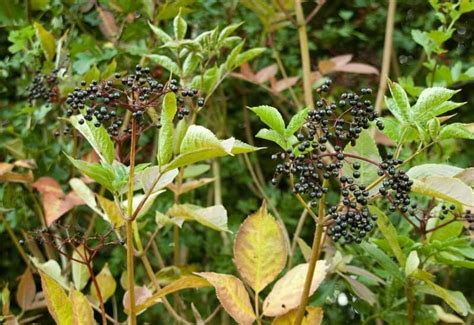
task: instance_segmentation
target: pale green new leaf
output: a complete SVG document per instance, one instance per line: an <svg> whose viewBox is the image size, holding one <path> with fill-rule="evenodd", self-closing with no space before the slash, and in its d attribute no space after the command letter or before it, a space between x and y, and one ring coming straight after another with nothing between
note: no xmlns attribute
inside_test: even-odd
<svg viewBox="0 0 474 325"><path fill-rule="evenodd" d="M224 231L229 232L227 224L227 212L225 208L221 205L217 205L205 208L200 207L187 204L179 205L175 204L168 210L167 214L173 217L190 221L195 221L209 228L219 231Z"/></svg>
<svg viewBox="0 0 474 325"><path fill-rule="evenodd" d="M102 160L110 164L114 161L114 145L109 135L106 130L103 126L98 127L98 128L94 126L92 121L86 121L82 125L78 123L82 118L79 114L74 116L70 117L70 121L73 126L83 135L99 156Z"/></svg>
<svg viewBox="0 0 474 325"><path fill-rule="evenodd" d="M416 251L416 250L412 251L411 251L407 259L405 267L405 272L406 276L408 276L412 274L417 270L420 263L420 260Z"/></svg>
<svg viewBox="0 0 474 325"><path fill-rule="evenodd" d="M266 105L260 105L262 106L251 107L247 107L252 111L259 117L261 121L271 128L271 129L276 131L283 136L285 133L285 123L281 114L276 108Z"/></svg>
<svg viewBox="0 0 474 325"><path fill-rule="evenodd" d="M172 37L170 36L165 32L161 29L148 22L148 24L153 32L160 40L163 43L171 42L172 41Z"/></svg>
<svg viewBox="0 0 474 325"><path fill-rule="evenodd" d="M176 63L171 59L167 56L154 54L149 54L151 55L147 55L147 56L150 60L159 64L170 72L174 74L180 75L180 69L177 63Z"/></svg>
<svg viewBox="0 0 474 325"><path fill-rule="evenodd" d="M460 180L456 178L441 176L429 176L413 180L415 181L411 189L413 192L437 198L456 204L460 204L468 206L474 206L474 195L471 188Z"/></svg>
<svg viewBox="0 0 474 325"><path fill-rule="evenodd" d="M86 286L90 277L86 263L88 258L89 258L88 253L82 244L74 249L72 257L73 258L72 265L72 276L75 288L80 291ZM83 262L76 262L81 261Z"/></svg>
<svg viewBox="0 0 474 325"><path fill-rule="evenodd" d="M411 168L407 171L407 174L410 178L415 179L430 176L439 176L452 177L462 172L464 170L461 168L444 164L421 164L423 165L418 165Z"/></svg>
<svg viewBox="0 0 474 325"><path fill-rule="evenodd" d="M36 33L37 36L40 41L40 44L43 51L47 60L51 62L54 58L55 54L55 40L53 35L49 32L38 22L34 22L33 25L35 29Z"/></svg>
<svg viewBox="0 0 474 325"><path fill-rule="evenodd" d="M263 53L266 49L267 48L254 48L246 51L242 53L238 54L234 62L233 61L233 66L237 67L242 65L242 64L251 60Z"/></svg>
<svg viewBox="0 0 474 325"><path fill-rule="evenodd" d="M173 23L174 34L176 39L180 40L184 39L187 29L187 25L186 21L182 18L181 14L181 10L180 10L178 15L174 18Z"/></svg>
<svg viewBox="0 0 474 325"><path fill-rule="evenodd" d="M297 113L297 114L293 116L288 125L285 131L285 136L287 137L292 135L301 128L304 123L310 109L306 108Z"/></svg>
<svg viewBox="0 0 474 325"><path fill-rule="evenodd" d="M410 112L411 117L415 121L425 121L433 117L455 108L461 105L456 103L446 104L446 103L454 94L459 91L456 91L441 87L431 87L423 90L418 99L416 103L412 108Z"/></svg>
<svg viewBox="0 0 474 325"><path fill-rule="evenodd" d="M288 149L289 145L287 141L283 135L274 130L270 130L264 128L259 131L255 136L255 137L271 141L279 145L284 150Z"/></svg>
<svg viewBox="0 0 474 325"><path fill-rule="evenodd" d="M437 140L441 140L453 138L464 139L474 140L474 123L467 124L463 123L452 123L441 128Z"/></svg>
<svg viewBox="0 0 474 325"><path fill-rule="evenodd" d="M160 165L163 165L167 163L171 160L173 152L173 131L174 127L173 122L174 117L177 111L177 107L176 96L174 92L168 92L165 96L163 100L163 106L161 120L161 128L159 132L158 150L157 159Z"/></svg>
<svg viewBox="0 0 474 325"><path fill-rule="evenodd" d="M409 117L409 113L410 105L407 94L403 88L397 83L388 80L388 84L389 88L392 98L385 98L386 104L387 107L390 111L400 122L405 123L410 122Z"/></svg>

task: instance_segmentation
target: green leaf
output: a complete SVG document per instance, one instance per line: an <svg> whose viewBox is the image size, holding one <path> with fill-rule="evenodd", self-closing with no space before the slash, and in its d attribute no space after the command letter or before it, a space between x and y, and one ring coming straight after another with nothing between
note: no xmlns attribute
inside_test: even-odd
<svg viewBox="0 0 474 325"><path fill-rule="evenodd" d="M218 40L219 44L223 43L227 38L229 36L238 28L244 23L242 22L240 23L232 24L224 28L219 34Z"/></svg>
<svg viewBox="0 0 474 325"><path fill-rule="evenodd" d="M74 249L72 257L73 258L72 265L72 276L75 288L80 291L86 286L90 277L86 263L88 258L88 253L82 244ZM75 260L83 262L76 262Z"/></svg>
<svg viewBox="0 0 474 325"><path fill-rule="evenodd" d="M165 32L161 29L148 22L149 27L150 27L153 32L159 39L162 43L172 42L171 41L173 40L171 36L170 36Z"/></svg>
<svg viewBox="0 0 474 325"><path fill-rule="evenodd" d="M474 132L471 130L474 130L474 123L467 124L463 123L452 123L441 128L437 139L440 140L455 138L461 139L465 139L474 140Z"/></svg>
<svg viewBox="0 0 474 325"><path fill-rule="evenodd" d="M424 277L417 277L421 280L425 282L428 286L417 286L417 290L424 293L436 296L442 299L452 308L458 313L462 315L462 316L466 316L470 310L470 306L464 295L459 291L451 291L443 288L437 285L430 280Z"/></svg>
<svg viewBox="0 0 474 325"><path fill-rule="evenodd" d="M66 325L73 324L73 312L71 300L69 299L64 290L56 281L45 273L40 271L41 282L43 291L49 312L57 324L62 325Z"/></svg>
<svg viewBox="0 0 474 325"><path fill-rule="evenodd" d="M428 132L431 138L434 139L436 138L438 134L441 127L440 122L440 121L438 118L434 117L429 120L427 125L428 127Z"/></svg>
<svg viewBox="0 0 474 325"><path fill-rule="evenodd" d="M298 130L302 127L308 114L309 110L310 109L306 108L297 113L297 114L293 116L288 125L285 131L285 136L288 137L292 135Z"/></svg>
<svg viewBox="0 0 474 325"><path fill-rule="evenodd" d="M8 42L9 41L14 44L12 45L8 48L8 49L10 53L14 53L18 52L22 50L26 50L28 49L28 45L30 41L35 33L35 29L31 26L27 26L23 28L18 30L14 30L10 31L8 38Z"/></svg>
<svg viewBox="0 0 474 325"><path fill-rule="evenodd" d="M173 23L174 34L176 39L180 40L184 39L187 29L187 25L186 21L182 18L181 13L182 13L181 10L180 10L177 16L174 18Z"/></svg>
<svg viewBox="0 0 474 325"><path fill-rule="evenodd" d="M344 149L344 153L353 154L378 162L382 160L379 154L379 152L374 139L369 130L364 130L360 134L355 146L352 146L349 142ZM361 164L360 171L361 175L359 179L361 183L365 184L369 184L376 180L379 177L377 173L379 168L375 165L368 162L359 160L354 158L346 157L345 159L348 163L344 164L343 170L344 174L348 175L352 175L353 170L350 164L357 161Z"/></svg>
<svg viewBox="0 0 474 325"><path fill-rule="evenodd" d="M381 250L374 245L367 242L362 242L360 246L364 252L374 258L374 260L378 262L387 273L391 274L394 278L400 280L398 281L403 281L403 277L396 263L395 264L389 256L388 256Z"/></svg>
<svg viewBox="0 0 474 325"><path fill-rule="evenodd" d="M168 92L165 96L163 100L163 106L161 120L161 124L162 126L159 132L158 151L157 158L159 165L163 165L167 163L171 160L173 152L173 131L174 127L173 122L174 117L177 111L177 105L176 96L174 92Z"/></svg>
<svg viewBox="0 0 474 325"><path fill-rule="evenodd" d="M420 263L420 260L416 251L414 250L415 251L411 251L406 261L405 270L405 272L406 276L410 276L412 274L417 270Z"/></svg>
<svg viewBox="0 0 474 325"><path fill-rule="evenodd" d="M245 41L243 41L238 44L238 45L234 47L227 57L225 65L228 70L232 70L237 67L236 62L237 57L240 53L245 43Z"/></svg>
<svg viewBox="0 0 474 325"><path fill-rule="evenodd" d="M463 232L464 226L462 221L456 221L448 224L432 232L429 238L430 242L438 241L443 242L448 240L457 238ZM453 219L453 215L443 220L438 219L433 227L441 225L449 222Z"/></svg>
<svg viewBox="0 0 474 325"><path fill-rule="evenodd" d="M444 164L425 164L421 165L418 165L411 168L407 171L407 174L410 178L415 179L430 176L439 176L452 177L462 172L464 170L461 168Z"/></svg>
<svg viewBox="0 0 474 325"><path fill-rule="evenodd" d="M167 56L154 54L149 54L151 55L147 55L147 56L150 60L159 64L167 70L174 74L180 75L180 69L177 63L175 63L172 59Z"/></svg>
<svg viewBox="0 0 474 325"><path fill-rule="evenodd" d="M184 179L189 178L194 178L203 174L210 170L210 165L208 164L197 164L189 166L184 170L183 177Z"/></svg>
<svg viewBox="0 0 474 325"><path fill-rule="evenodd" d="M242 65L242 64L251 60L263 53L266 49L267 48L253 48L242 53L238 54L234 62L233 61L233 66L237 67Z"/></svg>
<svg viewBox="0 0 474 325"><path fill-rule="evenodd" d="M354 293L360 298L365 301L370 305L373 306L376 301L375 294L366 286L360 282L352 278L341 273L338 274L343 278L343 279L347 281L351 288Z"/></svg>
<svg viewBox="0 0 474 325"><path fill-rule="evenodd" d="M144 170L135 176L140 180L143 189L146 193L151 190L153 185L154 185L152 192L154 192L163 188L164 188L173 182L174 178L178 175L179 171L178 169L174 169L167 172L161 173L159 166L153 166Z"/></svg>
<svg viewBox="0 0 474 325"><path fill-rule="evenodd" d="M389 219L383 211L374 206L369 206L369 211L377 216L377 224L379 229L383 235L386 239L389 245L398 261L401 266L405 266L406 257L401 248L399 244L398 239L397 231Z"/></svg>
<svg viewBox="0 0 474 325"><path fill-rule="evenodd" d="M53 35L49 32L38 22L34 22L33 25L36 31L37 36L40 41L41 47L44 53L47 60L49 61L53 61L55 54L55 40Z"/></svg>
<svg viewBox="0 0 474 325"><path fill-rule="evenodd" d="M412 117L413 121L426 121L431 118L438 115L455 108L463 104L454 103L446 104L446 103L454 94L459 91L456 91L441 87L432 87L423 90L418 99L416 103L412 108L410 112L410 116Z"/></svg>
<svg viewBox="0 0 474 325"><path fill-rule="evenodd" d="M221 205L217 205L205 208L203 208L187 204L183 204L181 205L175 204L168 210L167 214L175 218L180 218L186 220L195 221L207 227L215 230L220 231L230 232L227 226L227 212L225 208Z"/></svg>
<svg viewBox="0 0 474 325"><path fill-rule="evenodd" d="M100 70L96 67L98 66L94 65L84 74L83 79L87 84L90 84L93 80L97 80L96 81L100 79ZM92 125L93 122L87 122L91 125ZM79 116L74 116L77 117Z"/></svg>
<svg viewBox="0 0 474 325"><path fill-rule="evenodd" d="M405 123L409 122L409 113L410 105L407 94L403 88L397 83L388 80L388 84L389 88L392 98L385 98L386 104L387 107L390 111L400 122Z"/></svg>
<svg viewBox="0 0 474 325"><path fill-rule="evenodd" d="M429 176L418 179L415 179L411 190L414 192L444 200L456 204L461 204L469 206L472 206L474 201L474 195L471 188L460 180L456 178L441 176Z"/></svg>
<svg viewBox="0 0 474 325"><path fill-rule="evenodd" d="M115 177L114 173L110 168L106 168L96 163L89 163L81 160L77 160L67 155L66 155L73 165L81 171L81 172L109 190L114 192L114 188L113 184Z"/></svg>
<svg viewBox="0 0 474 325"><path fill-rule="evenodd" d="M198 55L194 53L190 53L186 58L183 63L182 72L183 70L183 75L184 77L189 76L193 75L192 74L198 66L201 60Z"/></svg>
<svg viewBox="0 0 474 325"><path fill-rule="evenodd" d="M264 148L262 147L255 147L253 146L236 139L235 139L231 150L231 154L235 155L236 154L240 154L254 152Z"/></svg>
<svg viewBox="0 0 474 325"><path fill-rule="evenodd" d="M255 136L259 138L271 141L277 144L282 148L285 150L288 149L289 145L287 141L284 136L277 132L278 131L266 129L264 128L259 131Z"/></svg>
<svg viewBox="0 0 474 325"><path fill-rule="evenodd" d="M115 154L114 153L114 145L109 135L103 126L101 126L98 128L94 126L92 121L86 121L82 125L78 123L82 118L81 116L77 115L69 118L72 125L83 135L99 156L102 160L110 164L113 162Z"/></svg>
<svg viewBox="0 0 474 325"><path fill-rule="evenodd" d="M247 107L252 111L259 117L261 121L271 128L271 129L276 131L283 136L285 133L285 123L281 114L276 108L265 105L261 105L263 106Z"/></svg>

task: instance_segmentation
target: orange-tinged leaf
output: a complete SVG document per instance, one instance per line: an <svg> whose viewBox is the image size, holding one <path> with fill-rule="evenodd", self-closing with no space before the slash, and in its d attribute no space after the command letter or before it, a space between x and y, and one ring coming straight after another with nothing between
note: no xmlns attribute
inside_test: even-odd
<svg viewBox="0 0 474 325"><path fill-rule="evenodd" d="M0 174L0 182L21 183L26 183L24 184L32 183L33 181L33 175L30 170L28 173L23 173L25 174L14 172L6 172L2 174Z"/></svg>
<svg viewBox="0 0 474 325"><path fill-rule="evenodd" d="M252 307L248 293L245 288L243 282L235 276L210 272L202 272L197 274L203 277L211 283L216 290L217 297L221 304L229 315L239 324L251 324L255 321L256 317Z"/></svg>
<svg viewBox="0 0 474 325"><path fill-rule="evenodd" d="M14 165L12 164L1 162L0 163L0 176L4 174L13 170Z"/></svg>
<svg viewBox="0 0 474 325"><path fill-rule="evenodd" d="M33 276L29 268L27 268L21 277L16 293L16 299L19 306L24 310L30 309L32 305L36 295L36 285L34 281Z"/></svg>
<svg viewBox="0 0 474 325"><path fill-rule="evenodd" d="M42 177L35 181L32 185L36 190L42 194L49 193L54 194L60 197L65 195L59 183L54 179L50 177Z"/></svg>
<svg viewBox="0 0 474 325"><path fill-rule="evenodd" d="M99 25L99 27L102 32L106 38L111 39L112 39L118 35L119 29L116 23L115 19L113 15L110 11L104 9L99 6L97 6L97 11L99 15L101 22Z"/></svg>
<svg viewBox="0 0 474 325"><path fill-rule="evenodd" d="M299 77L289 77L277 81L273 81L271 87L272 91L277 92L281 92L291 87L297 83L299 79Z"/></svg>
<svg viewBox="0 0 474 325"><path fill-rule="evenodd" d="M268 316L277 316L285 314L290 310L296 308L300 303L306 276L309 265L307 262L296 266L286 273L282 278L277 281L269 295L266 298L263 304L263 315ZM310 296L314 293L326 276L329 266L323 259L317 262L315 271L313 276L309 294Z"/></svg>
<svg viewBox="0 0 474 325"><path fill-rule="evenodd" d="M136 309L137 312L140 312L153 305L161 301L161 298L167 295L184 289L195 288L199 288L206 287L210 286L209 282L204 278L192 275L186 275L172 282L157 292L149 298L142 304L137 304Z"/></svg>
<svg viewBox="0 0 474 325"><path fill-rule="evenodd" d="M352 73L365 74L379 74L378 70L374 67L370 65L361 63L349 63L345 65L340 67L335 67L334 71L348 72Z"/></svg>
<svg viewBox="0 0 474 325"><path fill-rule="evenodd" d="M87 325L95 323L94 319L93 310L89 302L85 296L80 292L76 290L72 290L70 293L70 297L72 305L72 314L73 320L72 325Z"/></svg>
<svg viewBox="0 0 474 325"><path fill-rule="evenodd" d="M318 70L323 74L327 74L333 71L333 70L336 66L336 64L334 61L330 60L320 60L318 63Z"/></svg>
<svg viewBox="0 0 474 325"><path fill-rule="evenodd" d="M63 325L68 325L72 324L73 314L72 305L71 301L66 294L64 289L54 280L50 277L44 273L40 271L41 280L43 292L46 300L48 310L51 315L57 324Z"/></svg>
<svg viewBox="0 0 474 325"><path fill-rule="evenodd" d="M243 279L256 292L260 292L270 283L275 279L284 267L287 259L288 251L288 243L281 227L274 218L268 213L264 204L257 212L249 216L242 224L236 236L234 244L234 257L236 266Z"/></svg>
<svg viewBox="0 0 474 325"><path fill-rule="evenodd" d="M109 269L108 264L105 265L98 275L96 276L96 280L98 284L104 303L115 293L116 287L116 282ZM98 295L94 285L91 284L91 295L95 301L98 301Z"/></svg>
<svg viewBox="0 0 474 325"><path fill-rule="evenodd" d="M260 84L270 80L270 78L274 77L277 74L278 70L276 63L271 65L266 67L258 71L255 77L256 82Z"/></svg>

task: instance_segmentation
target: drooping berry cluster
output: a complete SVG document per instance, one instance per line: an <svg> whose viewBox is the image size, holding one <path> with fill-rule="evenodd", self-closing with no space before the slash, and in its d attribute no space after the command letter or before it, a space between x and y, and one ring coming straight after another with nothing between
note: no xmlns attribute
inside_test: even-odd
<svg viewBox="0 0 474 325"><path fill-rule="evenodd" d="M58 91L57 87L58 83L58 79L57 76L58 70L55 70L49 74L45 74L38 72L33 79L31 85L27 89L29 102L31 103L36 100L43 100L49 102L54 102L58 96Z"/></svg>
<svg viewBox="0 0 474 325"><path fill-rule="evenodd" d="M67 117L79 113L84 117L79 120L80 125L90 120L97 127L104 126L112 137L119 137L119 130L124 122L123 113L127 110L131 112L132 118L138 120L143 127L145 123L145 113L150 109L158 107L164 94L171 92L176 92L178 107L177 116L180 120L190 113L188 105L192 104L191 100L198 96L198 91L194 89L184 89L179 86L177 80L173 79L165 83L159 82L152 77L149 68L136 65L134 73L124 75L116 72L114 80L93 81L88 84L83 80L80 87L76 87L72 93L68 94L66 102L69 106L66 112ZM151 123L157 127L161 127L159 116ZM197 106L202 107L204 103L204 99L200 97L197 100ZM125 131L131 134L131 128L127 127Z"/></svg>
<svg viewBox="0 0 474 325"><path fill-rule="evenodd" d="M469 230L474 231L474 214L470 211L472 210L466 210L463 217L469 224Z"/></svg>
<svg viewBox="0 0 474 325"><path fill-rule="evenodd" d="M403 162L390 155L382 162L375 162L353 154L345 153L342 149L348 144L355 144L363 130L370 128L370 122L374 122L380 130L384 127L382 121L377 119L377 115L369 97L372 92L370 88L364 88L358 93L349 92L341 94L336 102L331 102L322 96L316 103L316 108L309 113L302 127L296 135L296 143L287 150L273 155L272 159L282 159L277 165L272 183L277 185L279 177L290 176L293 192L309 199L310 205L318 204L318 199L328 192L329 181L333 180L340 184L341 202L329 209L328 232L335 242L342 238L347 242L359 243L374 227L373 221L377 218L370 213L367 207L369 196L367 185L357 180L361 177L361 160L372 163L380 169L379 175L388 177L380 191L387 194L389 190L394 190L393 197L391 201L394 207L400 207L403 211L410 200L408 196L412 182L404 172L395 168ZM327 81L317 90L321 95L329 91L332 81Z"/></svg>

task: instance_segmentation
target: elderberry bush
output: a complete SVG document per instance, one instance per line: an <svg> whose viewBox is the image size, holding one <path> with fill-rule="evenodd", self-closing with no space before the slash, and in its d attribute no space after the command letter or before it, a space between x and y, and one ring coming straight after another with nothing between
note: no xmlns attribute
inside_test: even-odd
<svg viewBox="0 0 474 325"><path fill-rule="evenodd" d="M347 243L351 242L360 243L375 226L376 215L372 214L367 207L369 201L384 195L389 202L391 211L407 212L410 204L410 190L413 182L400 167L403 162L389 153L383 161L373 161L367 157L345 152L344 148L348 145L355 146L363 130L368 129L373 122L380 131L384 128L383 122L379 120L371 99L372 89L364 88L357 92L343 92L336 101L331 101L327 95L330 89L331 81L327 81L317 90L321 97L316 103L316 108L309 111L301 127L296 134L296 141L284 151L272 155L272 159L279 160L272 181L274 185L278 184L281 178L288 177L294 193L307 201L312 206L325 203L319 201L331 188L336 187L340 198L338 203L326 209L327 216L325 220L329 234L334 242L343 239ZM378 168L379 181L372 184L364 184L361 180L361 162L373 164Z"/></svg>
<svg viewBox="0 0 474 325"><path fill-rule="evenodd" d="M190 114L190 107L196 106L200 107L204 106L204 98L200 97L198 90L179 87L177 79L172 79L168 82L159 82L152 75L150 68L137 65L133 73L125 74L116 73L113 79L100 81L92 80L89 84L82 80L80 87L76 87L73 92L69 93L66 100L68 107L65 115L70 116L78 113L83 115L78 124L83 124L87 121L91 122L97 127L104 126L113 139L119 140L120 130L124 122L125 111L129 111L132 118L139 122L140 131L152 126L161 127L160 117L150 113L151 121L147 121L146 112L158 107L164 95L169 92L176 92L178 107L177 118L181 119ZM129 124L124 127L125 134L130 134L132 130Z"/></svg>

